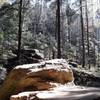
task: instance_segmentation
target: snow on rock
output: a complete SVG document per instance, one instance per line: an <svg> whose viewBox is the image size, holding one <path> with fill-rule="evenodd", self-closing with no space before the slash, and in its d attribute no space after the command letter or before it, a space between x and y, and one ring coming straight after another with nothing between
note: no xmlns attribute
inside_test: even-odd
<svg viewBox="0 0 100 100"><path fill-rule="evenodd" d="M42 58L44 58L44 55L43 54L38 51L40 50L34 49L35 53L36 54Z"/></svg>
<svg viewBox="0 0 100 100"><path fill-rule="evenodd" d="M69 65L65 59L52 59L54 60L49 60L38 63L32 64L28 64L16 66L15 69L28 69L32 71L33 72L39 71L45 69L54 69L59 71L62 70L69 71L70 70L71 72L71 67L70 69Z"/></svg>
<svg viewBox="0 0 100 100"><path fill-rule="evenodd" d="M16 95L11 96L10 99L11 100L32 100L37 97L35 97L35 96L37 92L23 92L21 93L20 93Z"/></svg>
<svg viewBox="0 0 100 100"><path fill-rule="evenodd" d="M65 95L69 95L69 91L75 90L73 91L75 91L77 87L77 91L79 88L76 86L75 85L73 82L68 82L70 83L66 84L63 85L59 83L51 83L49 84L57 86L52 88L48 91L39 91L25 92L18 93L17 95L12 95L10 98L10 100L25 100L23 99L27 100L31 100L31 98L35 98L33 100L36 98L44 99L53 98L60 97L58 98L65 96Z"/></svg>
<svg viewBox="0 0 100 100"><path fill-rule="evenodd" d="M81 70L77 68L74 68L72 67L73 72L74 76L74 80L75 84L80 85L94 87L100 87L100 76L96 75L93 75L95 74L91 72L90 74L87 70Z"/></svg>
<svg viewBox="0 0 100 100"><path fill-rule="evenodd" d="M11 95L16 94L18 94L21 90L22 92L29 91L43 91L50 90L58 85L54 84L50 84L53 83L66 84L69 82L73 82L74 79L72 70L71 69L66 61L67 60L61 59L55 59L53 60L49 60L34 64L29 64L17 66L13 69L7 77L5 81L0 89L0 99L3 100L7 100L9 99ZM19 99L22 100L24 99Z"/></svg>

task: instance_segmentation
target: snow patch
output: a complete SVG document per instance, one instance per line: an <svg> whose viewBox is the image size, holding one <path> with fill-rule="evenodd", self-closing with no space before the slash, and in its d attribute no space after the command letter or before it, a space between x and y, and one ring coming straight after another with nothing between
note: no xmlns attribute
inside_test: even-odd
<svg viewBox="0 0 100 100"><path fill-rule="evenodd" d="M32 95L30 94L34 95L39 92L22 92L20 93L16 95L14 95L10 96L14 98L26 96L28 99L29 95Z"/></svg>
<svg viewBox="0 0 100 100"><path fill-rule="evenodd" d="M58 97L56 98L60 98L69 94L70 93L63 92L51 91L45 91L41 92L37 94L36 93L36 97L40 98L41 99L45 99L54 98Z"/></svg>
<svg viewBox="0 0 100 100"><path fill-rule="evenodd" d="M38 51L40 50L34 49L35 53L41 57L44 58L44 55L43 54Z"/></svg>

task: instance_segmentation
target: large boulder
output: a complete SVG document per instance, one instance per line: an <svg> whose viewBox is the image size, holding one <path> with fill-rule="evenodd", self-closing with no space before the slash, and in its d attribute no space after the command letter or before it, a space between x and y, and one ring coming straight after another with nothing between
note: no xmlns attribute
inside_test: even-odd
<svg viewBox="0 0 100 100"><path fill-rule="evenodd" d="M44 61L39 63L33 64L29 64L17 66L13 69L7 77L3 85L1 86L0 91L0 99L3 100L9 100L10 96L13 95L14 95L20 92L30 91L34 91L49 90L54 87L56 86L51 84L52 83L56 83L67 84L68 82L72 82L74 79L73 74L71 69L66 61L67 60L61 59L53 59L55 60Z"/></svg>
<svg viewBox="0 0 100 100"><path fill-rule="evenodd" d="M18 50L13 50L11 53L10 51L7 59L7 61L4 65L4 66L7 70L8 72L12 70L15 66L20 65L26 64L37 63L41 61L42 59L43 61L43 57L44 58L42 53L38 52L40 51L36 49L30 49L24 48L26 49L21 49L20 53L21 52L20 58L18 60L17 55Z"/></svg>

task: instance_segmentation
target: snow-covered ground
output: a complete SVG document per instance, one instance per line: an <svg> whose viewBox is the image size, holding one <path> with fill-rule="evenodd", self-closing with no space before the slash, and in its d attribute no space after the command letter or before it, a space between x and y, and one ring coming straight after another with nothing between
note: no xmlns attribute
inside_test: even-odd
<svg viewBox="0 0 100 100"><path fill-rule="evenodd" d="M11 97L15 98L13 97L17 98L16 97L26 96L29 98L28 96L30 95L28 94L33 94L33 96L28 99L29 100L36 100L32 98L37 98L45 100L100 100L100 92L100 88L93 88L87 87L75 86L73 82L65 85L63 85L55 83L50 83L55 85L57 86L49 91L42 91L24 92L17 94L19 95L14 95ZM99 99L97 99L98 97Z"/></svg>
<svg viewBox="0 0 100 100"><path fill-rule="evenodd" d="M67 91L62 91L64 90L60 91L46 91L38 93L37 94L36 96L41 99L49 100L53 99L51 100L92 100L100 97L100 89L94 88L86 88L82 89L81 87L75 87L72 89L71 87L71 89Z"/></svg>
<svg viewBox="0 0 100 100"><path fill-rule="evenodd" d="M75 86L73 82L65 85L57 84L56 85L55 89L54 87L53 90L49 91L45 91L37 93L37 95L36 96L41 99L52 100L50 99L55 100L92 100L96 98L100 97L100 88L95 88L85 87L79 86Z"/></svg>

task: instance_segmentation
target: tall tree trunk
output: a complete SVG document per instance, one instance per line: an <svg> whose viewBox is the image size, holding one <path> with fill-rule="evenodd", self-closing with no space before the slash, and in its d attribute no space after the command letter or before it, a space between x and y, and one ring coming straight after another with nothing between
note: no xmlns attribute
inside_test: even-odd
<svg viewBox="0 0 100 100"><path fill-rule="evenodd" d="M19 26L18 33L18 51L17 55L18 59L20 58L21 50L21 41L22 29L22 0L20 0L19 5L19 24L18 28Z"/></svg>
<svg viewBox="0 0 100 100"><path fill-rule="evenodd" d="M93 54L94 54L93 60L94 68L96 65L96 46L95 42L96 36L95 32L94 28L95 30L94 23L94 19L92 15L92 22L93 34L93 40L92 38L94 47L93 50L94 48L93 52L94 50ZM92 12L94 12L94 8L93 5L92 6ZM93 0L91 0L91 3L93 4Z"/></svg>
<svg viewBox="0 0 100 100"><path fill-rule="evenodd" d="M68 21L68 40L71 45L71 37L70 24L70 17L68 15L67 19L68 19L67 23Z"/></svg>
<svg viewBox="0 0 100 100"><path fill-rule="evenodd" d="M83 13L82 4L82 0L80 0L80 14L81 26L82 38L82 67L85 67L85 49L84 36L84 31L83 18Z"/></svg>
<svg viewBox="0 0 100 100"><path fill-rule="evenodd" d="M61 58L61 38L60 34L61 36L60 31L60 0L57 0L57 31L58 35L57 40L57 58Z"/></svg>
<svg viewBox="0 0 100 100"><path fill-rule="evenodd" d="M98 50L97 63L99 65L97 65L99 69L100 63L99 51L100 45L99 43L100 39L99 38L100 34L99 36L100 32L99 34L99 29L97 29L97 38L98 42L97 47L98 45Z"/></svg>
<svg viewBox="0 0 100 100"><path fill-rule="evenodd" d="M98 49L97 60L97 65L99 69L100 67L100 27L98 27L97 30L97 36L98 44L97 45ZM99 8L99 0L98 0L96 4L97 8ZM100 22L99 17L98 19L98 25Z"/></svg>
<svg viewBox="0 0 100 100"><path fill-rule="evenodd" d="M85 5L86 13L86 17L87 27L87 31L86 29L87 33L87 44L88 56L88 64L90 69L90 47L89 34L89 24L88 13L87 4L87 0L85 0Z"/></svg>

